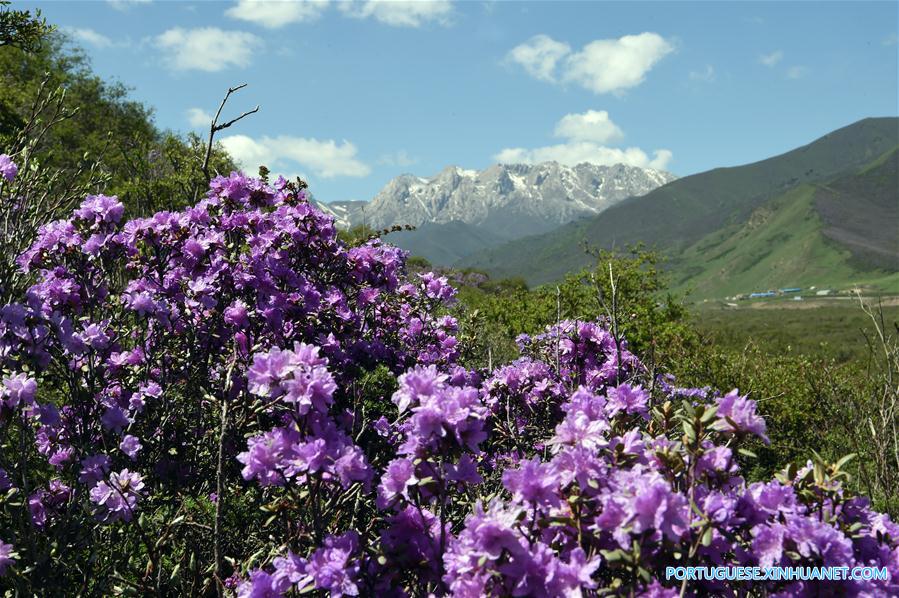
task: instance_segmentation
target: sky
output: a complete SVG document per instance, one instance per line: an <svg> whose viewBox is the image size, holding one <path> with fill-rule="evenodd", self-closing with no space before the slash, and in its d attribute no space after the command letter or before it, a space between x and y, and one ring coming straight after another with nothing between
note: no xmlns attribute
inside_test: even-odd
<svg viewBox="0 0 899 598"><path fill-rule="evenodd" d="M680 176L760 160L795 148L865 117L898 115L897 50L898 2L479 2L284 1L186 2L135 0L15 3L38 9L86 51L98 76L128 85L132 98L153 107L157 126L175 131L204 133L228 86L247 83L224 107L223 121L259 105L259 110L216 136L250 173L264 163L275 173L306 178L315 196L323 201L371 199L391 178L406 172L430 177L450 165L479 170L497 162L623 163L668 170Z"/></svg>

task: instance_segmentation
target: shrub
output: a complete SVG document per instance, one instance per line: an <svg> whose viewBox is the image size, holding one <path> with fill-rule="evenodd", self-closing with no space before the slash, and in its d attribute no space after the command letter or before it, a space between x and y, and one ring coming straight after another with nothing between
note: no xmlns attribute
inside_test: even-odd
<svg viewBox="0 0 899 598"><path fill-rule="evenodd" d="M634 595L815 593L817 582L705 581L683 586L664 577L665 567L695 564L881 566L899 580L899 527L844 487L846 461L787 468L772 481L748 483L736 455L752 460L748 442L767 442L768 431L754 401L737 392L683 387L639 361L612 318L595 321L563 320L517 340L520 357L509 364L475 371L461 366L456 320L445 312L455 292L446 279L430 273L407 274L404 253L375 239L348 247L338 238L332 221L306 202L305 192L281 179L273 185L238 174L213 179L208 194L194 207L122 223L123 206L114 197L89 196L69 219L46 224L17 263L33 279L24 296L0 309L0 358L2 390L0 473L0 582L22 594L111 593L281 595L290 591L340 595L571 596L614 592ZM899 591L896 582L845 581L841 592L890 595Z"/></svg>

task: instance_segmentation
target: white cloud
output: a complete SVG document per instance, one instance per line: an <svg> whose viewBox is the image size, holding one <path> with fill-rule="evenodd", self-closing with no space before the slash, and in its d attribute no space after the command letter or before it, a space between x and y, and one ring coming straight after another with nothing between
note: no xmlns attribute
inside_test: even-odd
<svg viewBox="0 0 899 598"><path fill-rule="evenodd" d="M654 150L652 159L641 149L633 147L624 149L607 147L591 142L570 142L532 149L516 148L505 148L493 157L496 161L502 163L525 163L530 164L549 161L554 161L571 166L586 162L601 165L628 164L626 165L665 170L673 154L668 149Z"/></svg>
<svg viewBox="0 0 899 598"><path fill-rule="evenodd" d="M348 16L361 19L372 18L382 23L396 27L411 27L416 28L430 22L446 26L450 24L453 11L452 1L448 0L371 0L357 1L344 1L338 4L339 9Z"/></svg>
<svg viewBox="0 0 899 598"><path fill-rule="evenodd" d="M120 11L125 11L137 5L147 4L151 3L151 0L107 0L107 3L113 8Z"/></svg>
<svg viewBox="0 0 899 598"><path fill-rule="evenodd" d="M262 45L262 41L257 37L247 32L222 30L214 27L187 29L177 27L168 30L155 38L155 45L163 52L165 62L174 70L200 70L210 72L222 71L230 67L246 67L251 63L253 51Z"/></svg>
<svg viewBox="0 0 899 598"><path fill-rule="evenodd" d="M554 131L554 136L579 141L585 141L601 143L605 143L620 140L624 136L622 130L610 119L607 111L588 110L587 112L569 114L563 117L557 124Z"/></svg>
<svg viewBox="0 0 899 598"><path fill-rule="evenodd" d="M226 15L232 18L250 22L268 28L279 28L294 23L316 21L328 7L330 0L238 0L237 4L227 10Z"/></svg>
<svg viewBox="0 0 899 598"><path fill-rule="evenodd" d="M378 164L392 166L406 167L417 163L418 159L411 157L405 150L401 150L394 153L389 153L381 155L378 160Z"/></svg>
<svg viewBox="0 0 899 598"><path fill-rule="evenodd" d="M554 82L556 65L563 57L570 53L571 49L568 44L554 40L548 36L541 34L533 37L526 42L512 49L507 55L507 61L514 62L521 65L530 75L540 80Z"/></svg>
<svg viewBox="0 0 899 598"><path fill-rule="evenodd" d="M643 82L646 75L658 61L674 50L673 45L656 33L645 32L637 35L626 35L617 39L595 40L584 46L580 51L572 53L569 45L555 40L545 35L539 35L509 51L507 59L522 65L528 73L538 79L551 82L574 83L598 94L611 93L620 93Z"/></svg>
<svg viewBox="0 0 899 598"><path fill-rule="evenodd" d="M370 174L371 168L356 157L357 151L355 145L345 140L340 143L330 140L321 140L290 136L264 137L257 139L244 135L232 135L220 140L225 149L245 168L254 172L259 165L264 164L272 170L296 170L296 164L323 178L331 178L343 176L354 177L364 177Z"/></svg>
<svg viewBox="0 0 899 598"><path fill-rule="evenodd" d="M187 120L192 127L209 127L212 121L213 117L212 115L200 108L191 108L186 111Z"/></svg>
<svg viewBox="0 0 899 598"><path fill-rule="evenodd" d="M108 37L90 28L77 28L67 27L63 29L74 39L78 41L101 49L113 46L114 42Z"/></svg>
<svg viewBox="0 0 899 598"><path fill-rule="evenodd" d="M788 69L786 74L787 78L792 80L799 79L805 76L808 72L808 68L804 66L798 65L797 66L793 66Z"/></svg>
<svg viewBox="0 0 899 598"><path fill-rule="evenodd" d="M694 81L700 81L711 82L715 81L716 77L716 73L714 67L711 65L706 65L705 69L697 71L691 71L689 74L689 78Z"/></svg>
<svg viewBox="0 0 899 598"><path fill-rule="evenodd" d="M773 67L777 65L783 58L784 54L781 50L776 50L768 54L764 54L759 57L759 62L764 65L768 67Z"/></svg>
<svg viewBox="0 0 899 598"><path fill-rule="evenodd" d="M643 82L646 74L655 64L674 49L670 43L656 33L645 32L638 35L627 35L615 40L597 40L588 44L579 52L567 57L563 81L574 82L598 94L621 91L638 85Z"/></svg>
<svg viewBox="0 0 899 598"><path fill-rule="evenodd" d="M571 166L586 162L601 165L623 164L660 170L666 169L672 157L672 152L666 149L660 149L653 151L651 156L638 147L621 148L609 147L601 144L623 138L622 130L610 120L607 111L595 111L591 110L580 114L567 114L557 124L554 131L555 136L566 138L566 142L535 148L505 148L493 156L496 161L502 163L525 163L530 164L550 161L554 161Z"/></svg>

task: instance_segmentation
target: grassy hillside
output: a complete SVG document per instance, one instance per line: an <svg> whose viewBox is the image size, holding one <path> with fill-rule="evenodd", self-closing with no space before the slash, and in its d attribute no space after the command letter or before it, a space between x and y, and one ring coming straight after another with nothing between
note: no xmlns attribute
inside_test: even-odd
<svg viewBox="0 0 899 598"><path fill-rule="evenodd" d="M697 251L702 246L712 249L725 243L730 236L759 229L753 222L760 219L782 229L761 240L752 239L745 259L724 273L744 276L734 284L740 288L778 258L768 244L789 241L793 250L799 247L809 259L820 259L827 253L822 270L843 259L811 239L813 229L822 229L826 223L810 214L815 186L873 166L899 144L899 118L869 118L833 132L805 146L779 156L744 166L718 169L677 180L642 197L626 200L594 218L573 223L546 234L519 240L474 254L460 261L460 265L484 269L494 276L523 276L531 283L542 283L559 279L567 272L587 265L590 260L580 247L585 242L597 247L612 249L642 242L676 258L674 266L686 268L680 275L682 284L703 274L705 257ZM721 262L710 267L709 280L720 275ZM767 257L771 258L752 273L742 274ZM803 204L784 211L793 200ZM873 225L887 227L890 221L878 221ZM790 218L799 218L801 222L791 223ZM786 232L790 239L780 237Z"/></svg>
<svg viewBox="0 0 899 598"><path fill-rule="evenodd" d="M473 253L503 244L509 240L510 236L500 235L491 229L480 227L457 221L439 224L427 223L413 230L394 232L384 237L389 242L409 251L414 255L426 258L431 264L446 265L451 264Z"/></svg>
<svg viewBox="0 0 899 598"><path fill-rule="evenodd" d="M871 322L855 301L848 299L832 299L806 302L802 304L789 302L761 302L736 309L727 308L718 302L698 305L693 312L693 319L698 330L711 336L716 346L729 351L742 352L749 345L754 345L764 352L773 355L803 355L832 359L842 362L856 360L862 364L871 355L865 334L871 335ZM882 308L888 331L894 323L899 324L899 305L887 305Z"/></svg>
<svg viewBox="0 0 899 598"><path fill-rule="evenodd" d="M857 173L820 186L815 194L815 208L822 218L825 236L848 249L861 267L874 266L895 270L899 261L899 177L899 148L895 148Z"/></svg>

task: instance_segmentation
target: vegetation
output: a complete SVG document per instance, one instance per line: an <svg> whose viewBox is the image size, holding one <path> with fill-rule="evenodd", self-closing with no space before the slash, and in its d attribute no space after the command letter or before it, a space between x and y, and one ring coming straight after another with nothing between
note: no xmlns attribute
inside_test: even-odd
<svg viewBox="0 0 899 598"><path fill-rule="evenodd" d="M808 300L792 305L767 301L749 305L742 303L737 309L721 305L699 305L693 307L693 322L699 332L713 341L713 345L729 352L740 353L749 347L775 356L785 357L802 355L832 360L840 364L851 362L866 363L871 353L871 322L853 297L838 299ZM887 322L899 321L899 305L884 305L882 309ZM878 299L872 298L873 305L877 305Z"/></svg>
<svg viewBox="0 0 899 598"><path fill-rule="evenodd" d="M899 459L899 311L862 301L851 317L837 307L804 310L707 307L691 312L654 250L589 251L590 266L554 285L530 288L522 278L493 279L478 270L437 272L378 238L398 231L336 230L332 219L314 207L303 184L233 174L206 179L201 141L159 132L144 107L128 101L123 89L100 82L59 37L16 17L20 31L0 51L20 89L0 88L5 123L0 141L0 212L4 247L0 317L0 589L14 595L113 594L275 596L287 593L326 595L798 595L829 591L892 595L899 592L899 525ZM814 565L886 567L893 581L848 581L838 586L786 580L676 583L663 575L666 568L713 563L737 566ZM800 184L762 204L749 220L775 225L815 206L815 188ZM887 154L848 178L834 179L824 203L891 167ZM795 250L837 209L791 239L766 238ZM788 155L787 165L764 171L786 177L806 159ZM818 147L807 152L827 165L839 161ZM227 155L216 153L212 169L231 165ZM731 253L756 250L746 238Z"/></svg>
<svg viewBox="0 0 899 598"><path fill-rule="evenodd" d="M162 209L177 209L194 200L207 181L202 171L205 143L192 134L184 138L170 132L162 131L153 123L151 109L128 98L128 90L121 84L106 82L91 72L86 55L71 44L62 32L41 34L40 43L0 45L0 144L6 153L22 162L21 153L26 152L46 170L53 169L65 174L62 178L91 187L120 196L130 215L147 215ZM215 148L210 161L212 172L227 173L235 168L233 161L219 148ZM52 115L48 110L34 118L35 110L43 101L53 106ZM51 121L52 127L40 126Z"/></svg>
<svg viewBox="0 0 899 598"><path fill-rule="evenodd" d="M632 347L659 371L672 374L684 384L724 389L737 388L756 399L769 424L770 444L756 443L752 448L758 458L746 463L751 479L765 480L791 463L799 463L816 453L835 461L849 452L862 456L851 467L856 473L884 458L875 456L883 446L871 438L869 421L883 419L848 411L882 408L883 395L896 397L896 387L889 395L889 362L883 361L884 352L894 352L896 339L890 332L899 324L899 307L869 305L882 319L875 323L855 299L830 299L830 306L801 309L782 301L752 308L744 301L738 309L720 306L687 306L680 297L667 291L666 274L653 253L638 249L625 256L603 252L596 253L597 269L566 277L563 284L529 289L523 280L507 279L494 282L485 275L470 271L457 277L463 338L471 338L475 365L506 362L518 356L515 338L519 332L537 333L561 317L587 321L607 316L606 307L598 298L611 294L610 267L618 282L620 326ZM897 489L883 484L878 489L862 488L883 508L896 514Z"/></svg>
<svg viewBox="0 0 899 598"><path fill-rule="evenodd" d="M39 9L32 15L29 11L15 10L9 8L11 2L7 0L0 0L0 47L7 46L17 47L25 51L32 51L40 47L42 40L52 29L41 16Z"/></svg>

